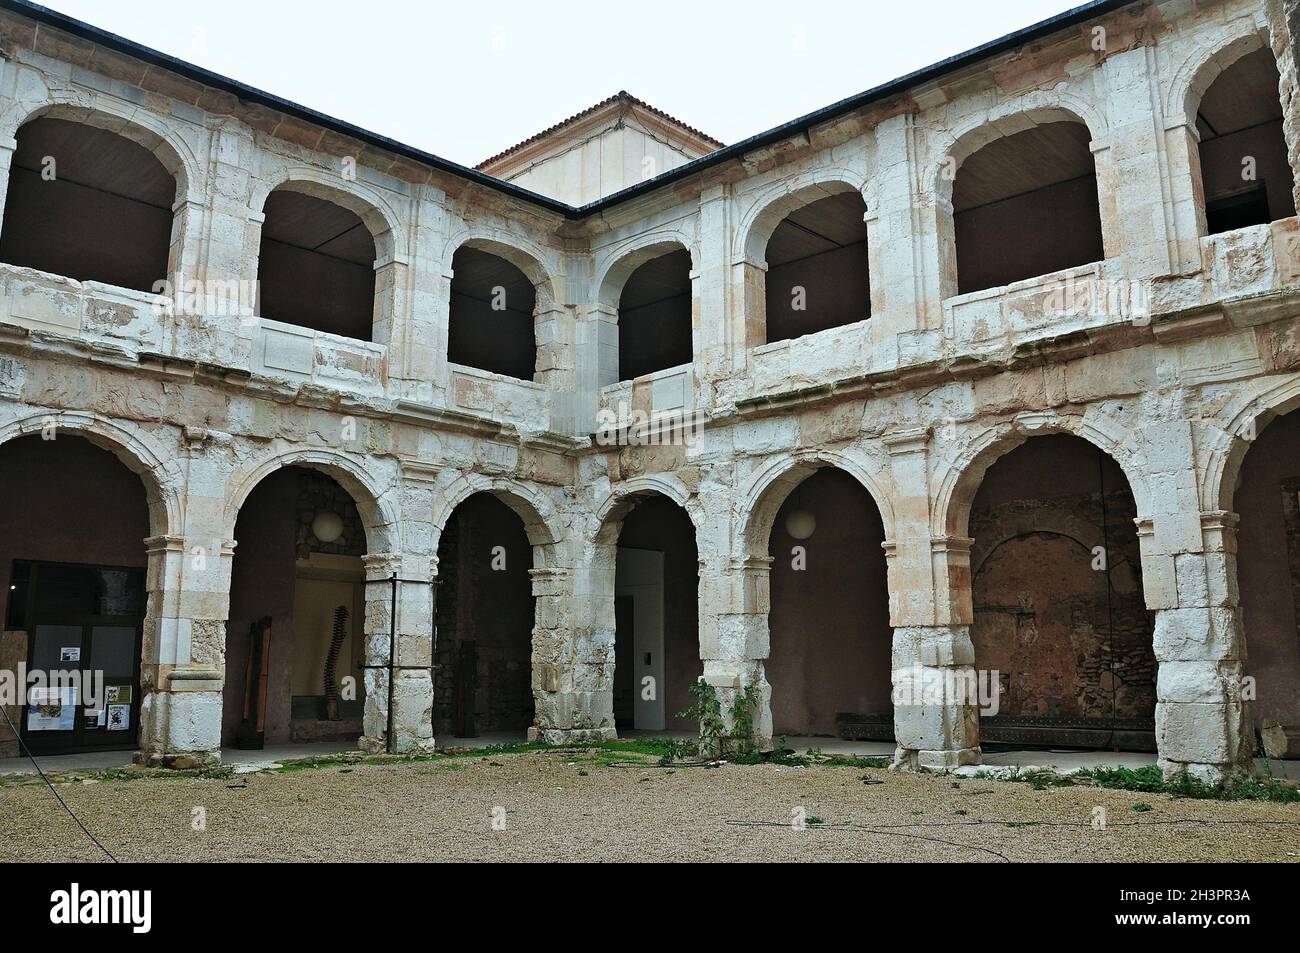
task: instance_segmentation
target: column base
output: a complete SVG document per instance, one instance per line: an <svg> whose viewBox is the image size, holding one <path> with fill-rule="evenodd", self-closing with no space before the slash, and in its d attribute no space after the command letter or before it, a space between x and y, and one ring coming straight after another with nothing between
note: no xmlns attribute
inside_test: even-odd
<svg viewBox="0 0 1300 953"><path fill-rule="evenodd" d="M219 690L188 690L184 691L152 691L145 696L141 704L140 747L134 757L135 763L183 770L217 766L220 762L222 694Z"/></svg>
<svg viewBox="0 0 1300 953"><path fill-rule="evenodd" d="M528 743L539 743L557 745L597 742L617 740L617 729L611 726L595 728L548 728L533 726L528 729L527 738Z"/></svg>
<svg viewBox="0 0 1300 953"><path fill-rule="evenodd" d="M982 755L980 746L959 749L943 750L928 750L897 748L890 769L898 771L941 771L969 765L977 765L981 763Z"/></svg>
<svg viewBox="0 0 1300 953"><path fill-rule="evenodd" d="M435 739L431 736L427 738L417 738L403 733L399 730L397 734L397 741L394 754L403 755L419 755L434 754L437 750ZM375 737L363 735L358 739L358 749L368 754L387 754L386 740L384 736Z"/></svg>
<svg viewBox="0 0 1300 953"><path fill-rule="evenodd" d="M1158 762L1163 778L1167 782L1175 781L1181 777L1188 776L1206 785L1218 787L1231 781L1247 778L1253 775L1253 769L1240 764L1193 763L1175 762L1160 758Z"/></svg>

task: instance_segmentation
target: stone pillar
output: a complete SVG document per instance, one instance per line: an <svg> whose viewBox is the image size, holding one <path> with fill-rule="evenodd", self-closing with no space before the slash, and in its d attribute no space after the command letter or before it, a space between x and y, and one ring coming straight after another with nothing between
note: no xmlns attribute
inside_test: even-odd
<svg viewBox="0 0 1300 953"><path fill-rule="evenodd" d="M930 156L933 131L917 120L915 113L905 113L884 119L875 129L877 165L873 186L874 201L868 200L868 233L871 274L872 321L881 321L904 337L899 349L927 353L938 346L936 336L943 326L943 299L956 293L956 263L952 232L951 187L935 190L928 177L942 156Z"/></svg>
<svg viewBox="0 0 1300 953"><path fill-rule="evenodd" d="M391 353L406 341L401 332L408 324L408 304L410 297L407 285L410 263L405 257L394 254L386 259L376 261L374 268L375 276L375 291L371 338L373 342L388 346ZM389 235L388 242L394 241L394 237ZM399 359L398 363L404 365L406 361Z"/></svg>
<svg viewBox="0 0 1300 953"><path fill-rule="evenodd" d="M12 159L17 147L16 137L0 138L0 227L3 226L4 199L7 195ZM4 64L4 59L0 56L0 69Z"/></svg>
<svg viewBox="0 0 1300 953"><path fill-rule="evenodd" d="M148 607L144 627L140 684L142 697L138 763L179 767L195 767L220 761L224 653L234 541L204 540L197 533L190 537L162 536L146 539Z"/></svg>
<svg viewBox="0 0 1300 953"><path fill-rule="evenodd" d="M616 739L617 735L613 711L614 626L613 619L613 571L611 554L609 568L598 565L578 574L566 567L530 569L535 606L532 665L536 721L528 733L529 740L555 744ZM604 603L608 603L607 612L601 610Z"/></svg>
<svg viewBox="0 0 1300 953"><path fill-rule="evenodd" d="M1253 756L1253 724L1244 672L1245 644L1236 580L1236 514L1222 511L1199 513L1199 546L1179 546L1174 533L1162 533L1158 520L1137 519L1147 605L1155 609L1154 653L1158 663L1156 725L1159 762L1167 779L1186 773L1208 783L1219 783L1232 776L1250 772Z"/></svg>
<svg viewBox="0 0 1300 953"><path fill-rule="evenodd" d="M437 561L427 556L384 553L363 556L366 578L365 619L366 694L361 749L374 752L387 752L390 644L396 644L393 674L393 729L396 753L433 752L435 745L432 729L433 682L432 669L433 582ZM393 590L392 577L398 575L394 639Z"/></svg>
<svg viewBox="0 0 1300 953"><path fill-rule="evenodd" d="M606 305L596 304L584 309L575 326L575 395L574 399L575 433L589 434L597 431L601 388L619 381L619 366L617 310Z"/></svg>
<svg viewBox="0 0 1300 953"><path fill-rule="evenodd" d="M765 663L770 647L769 613L770 609L770 576L772 556L733 556L723 569L702 559L699 598L701 607L700 642L704 680L717 691L726 725L731 727L736 699L747 688L752 687L758 690L758 704L753 716L755 742L761 747L770 747L772 741L771 686L766 680Z"/></svg>
<svg viewBox="0 0 1300 953"><path fill-rule="evenodd" d="M576 385L575 376L577 372L573 345L575 329L572 313L568 308L553 303L539 306L534 313L536 356L536 381L546 386L550 396L550 429L559 433L574 433L577 420Z"/></svg>
<svg viewBox="0 0 1300 953"><path fill-rule="evenodd" d="M971 612L969 553L971 540L960 537L931 538L927 469L928 427L889 434L885 439L896 489L894 540L886 543L893 651L891 660L896 744L895 767L902 769L945 769L979 762L978 713L971 690L975 684L974 653L970 636Z"/></svg>
<svg viewBox="0 0 1300 953"><path fill-rule="evenodd" d="M1108 260L1122 257L1128 278L1141 279L1167 275L1177 269L1178 233L1174 216L1176 191L1183 181L1174 179L1165 146L1168 138L1161 135L1162 110L1158 95L1158 69L1154 47L1143 44L1127 50L1108 51L1099 71L1105 75L1107 133L1093 129L1092 149L1096 170L1105 256Z"/></svg>
<svg viewBox="0 0 1300 953"><path fill-rule="evenodd" d="M1171 190L1172 211L1170 216L1175 244L1173 267L1177 273L1190 274L1201 270L1200 236L1207 232L1202 177L1199 154L1199 134L1194 125L1182 117L1169 117L1165 130L1164 145Z"/></svg>
<svg viewBox="0 0 1300 953"><path fill-rule="evenodd" d="M733 263L731 269L731 292L732 310L729 319L728 349L731 355L731 375L744 375L748 366L749 350L766 342L766 283L767 263L742 257Z"/></svg>

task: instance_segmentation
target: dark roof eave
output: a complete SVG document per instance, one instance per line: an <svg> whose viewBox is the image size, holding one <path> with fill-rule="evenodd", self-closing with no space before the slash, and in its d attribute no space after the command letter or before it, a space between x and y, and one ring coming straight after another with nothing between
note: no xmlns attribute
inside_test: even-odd
<svg viewBox="0 0 1300 953"><path fill-rule="evenodd" d="M830 105L713 152L647 180L577 208L329 116L168 55L27 0L0 0L1 7L198 82L391 152L575 220L598 214L620 203L664 187L715 166L740 158L746 153L783 140L845 114L896 95L974 63L1142 0L1095 0Z"/></svg>

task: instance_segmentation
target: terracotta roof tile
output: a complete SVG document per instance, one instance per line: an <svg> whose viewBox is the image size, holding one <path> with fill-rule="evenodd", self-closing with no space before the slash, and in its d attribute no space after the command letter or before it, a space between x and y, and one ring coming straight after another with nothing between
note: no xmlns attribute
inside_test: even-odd
<svg viewBox="0 0 1300 953"><path fill-rule="evenodd" d="M562 129L620 100L634 104L656 116L665 120L707 141L717 148L725 147L724 143L693 127L621 89L618 93L605 99L478 163L474 168L479 171L535 142L545 138Z"/></svg>

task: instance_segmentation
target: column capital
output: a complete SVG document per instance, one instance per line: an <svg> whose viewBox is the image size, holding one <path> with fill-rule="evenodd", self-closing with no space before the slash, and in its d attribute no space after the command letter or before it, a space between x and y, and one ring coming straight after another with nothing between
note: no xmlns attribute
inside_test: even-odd
<svg viewBox="0 0 1300 953"><path fill-rule="evenodd" d="M385 581L395 573L400 575L402 559L402 553L371 553L361 557L367 581L371 582Z"/></svg>
<svg viewBox="0 0 1300 953"><path fill-rule="evenodd" d="M160 535L146 538L144 542L147 555L170 552L183 553L185 549L185 537L178 535ZM234 544L232 540L230 544L233 549Z"/></svg>
<svg viewBox="0 0 1300 953"><path fill-rule="evenodd" d="M933 553L950 553L966 555L970 553L975 541L972 537L947 535L931 537L931 549Z"/></svg>
<svg viewBox="0 0 1300 953"><path fill-rule="evenodd" d="M895 430L882 436L882 441L888 453L892 456L924 452L932 434L932 429L928 426Z"/></svg>

